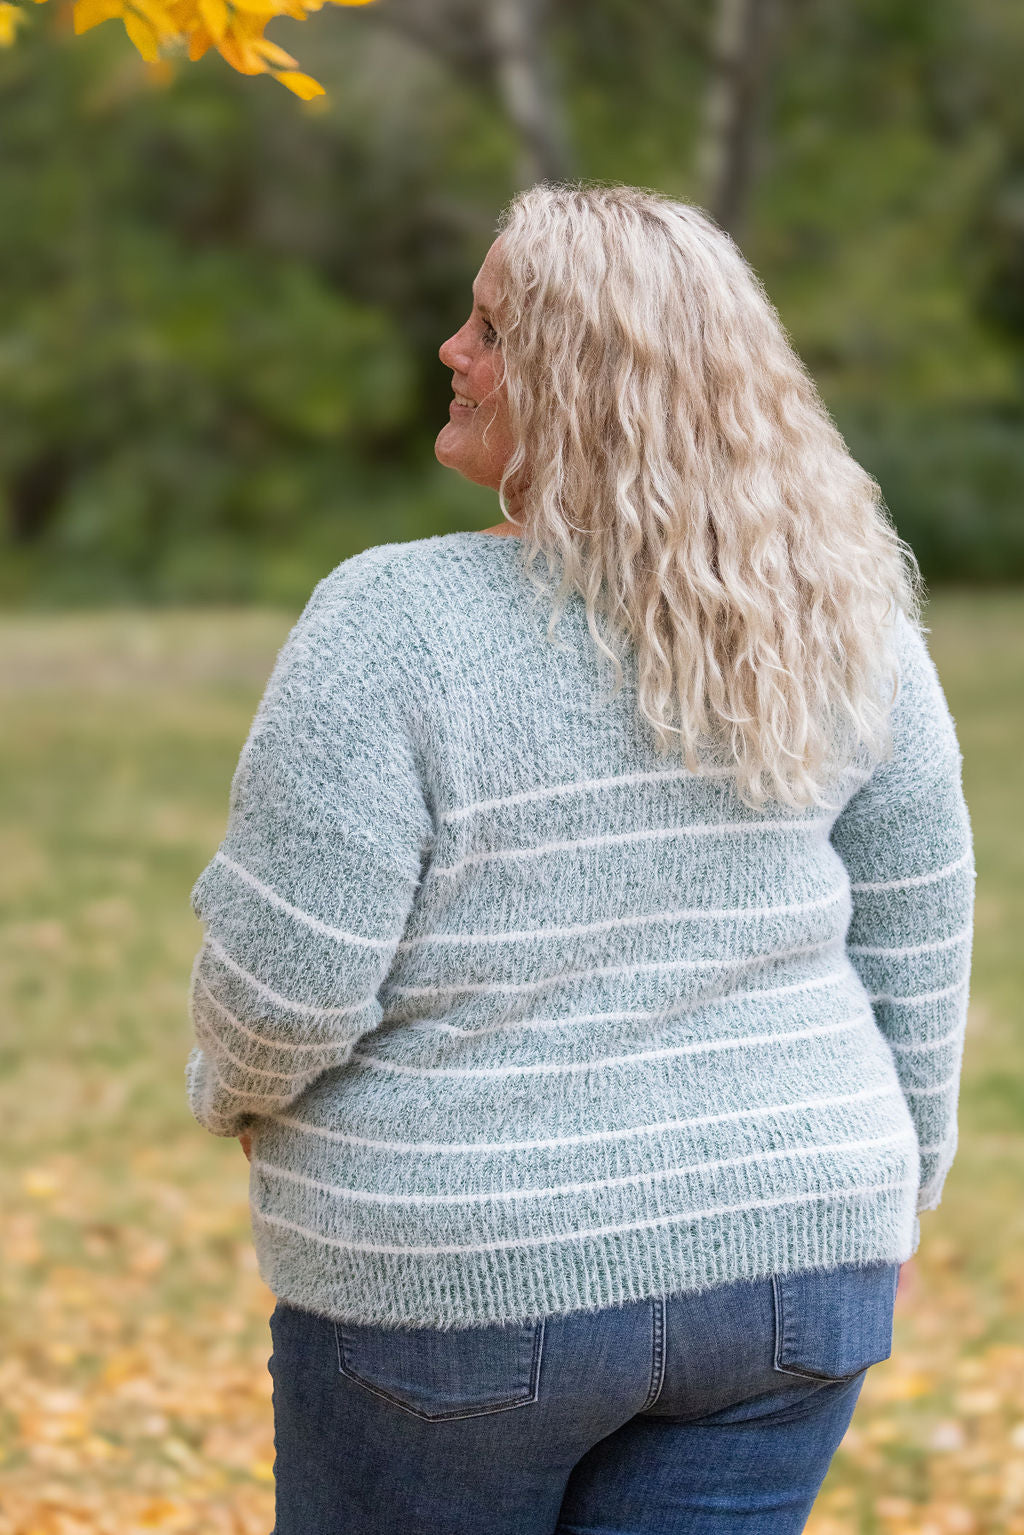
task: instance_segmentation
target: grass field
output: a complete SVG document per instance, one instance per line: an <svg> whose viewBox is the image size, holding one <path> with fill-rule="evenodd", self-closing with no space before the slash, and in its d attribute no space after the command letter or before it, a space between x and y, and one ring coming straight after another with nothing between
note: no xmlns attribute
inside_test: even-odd
<svg viewBox="0 0 1024 1535"><path fill-rule="evenodd" d="M266 1535L273 1521L268 1317L274 1301L257 1276L249 1244L246 1161L237 1143L213 1138L193 1123L185 1102L183 1070L190 1043L186 982L201 932L188 904L189 889L223 835L230 775L290 616L274 612L8 616L0 621L0 675L5 747L0 764L0 991L4 1016L0 1108L8 1149L1 1176L0 1535L127 1535L156 1529L198 1535ZM1024 974L1024 817L1018 788L1024 749L1024 593L939 594L929 607L930 643L958 727L977 854L976 943L960 1121L961 1147L940 1208L922 1217L923 1243L898 1306L894 1358L872 1370L809 1527L810 1535L1024 1535L1024 1028L1020 1007Z"/></svg>

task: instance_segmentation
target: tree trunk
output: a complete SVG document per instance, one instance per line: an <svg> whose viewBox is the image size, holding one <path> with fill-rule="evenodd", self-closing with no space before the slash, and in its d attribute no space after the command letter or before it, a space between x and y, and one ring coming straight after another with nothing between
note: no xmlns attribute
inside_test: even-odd
<svg viewBox="0 0 1024 1535"><path fill-rule="evenodd" d="M744 228L762 145L767 88L778 32L780 0L717 0L711 61L702 138L699 150L699 168L705 206L718 223L738 240Z"/></svg>
<svg viewBox="0 0 1024 1535"><path fill-rule="evenodd" d="M517 183L523 187L541 179L561 179L571 174L572 159L554 60L546 46L544 35L552 0L381 0L359 16L370 24L390 26L443 61L456 75L493 90L518 142Z"/></svg>
<svg viewBox="0 0 1024 1535"><path fill-rule="evenodd" d="M558 93L555 86L553 60L543 44L543 30L549 8L549 0L486 0L486 19L493 53L496 83L508 117L519 139L518 183L524 187L543 179L559 180L569 176L571 158Z"/></svg>

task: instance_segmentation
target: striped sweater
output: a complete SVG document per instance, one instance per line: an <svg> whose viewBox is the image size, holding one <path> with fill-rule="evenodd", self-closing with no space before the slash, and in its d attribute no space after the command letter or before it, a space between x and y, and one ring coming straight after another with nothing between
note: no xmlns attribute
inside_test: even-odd
<svg viewBox="0 0 1024 1535"><path fill-rule="evenodd" d="M250 1207L259 1272L277 1297L327 1317L377 1325L448 1328L526 1320L801 1269L910 1257L920 1241L918 1214L937 1205L956 1145L959 1076L968 999L974 893L973 849L956 734L934 665L918 632L899 614L893 635L901 673L888 758L855 757L830 791L828 808L745 807L724 767L691 775L639 728L632 652L623 656L625 687L610 703L611 663L593 646L582 597L570 597L553 647L546 634L551 608L530 583L521 539L470 531L376 547L343 562L319 584L280 652L232 778L226 835L191 893L204 930L189 993L195 1040L185 1071L195 1119L216 1136L251 1132Z"/></svg>

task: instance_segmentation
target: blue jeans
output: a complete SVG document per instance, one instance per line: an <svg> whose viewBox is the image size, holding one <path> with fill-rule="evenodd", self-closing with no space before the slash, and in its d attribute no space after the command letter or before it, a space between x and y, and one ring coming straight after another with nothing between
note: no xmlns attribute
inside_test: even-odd
<svg viewBox="0 0 1024 1535"><path fill-rule="evenodd" d="M511 1325L457 1329L388 1329L325 1319L279 1301L271 1317L277 1535L717 1535L743 1528L753 1535L785 1535L801 1531L856 1404L868 1366L890 1356L898 1263L874 1263L751 1281Z"/></svg>

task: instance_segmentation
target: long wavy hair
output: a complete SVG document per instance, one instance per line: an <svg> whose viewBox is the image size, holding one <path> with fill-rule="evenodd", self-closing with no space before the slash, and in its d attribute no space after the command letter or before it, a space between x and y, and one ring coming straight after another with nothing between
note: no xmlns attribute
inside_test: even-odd
<svg viewBox="0 0 1024 1535"><path fill-rule="evenodd" d="M499 216L499 286L492 315L500 335L512 451L498 490L503 514L524 535L528 575L541 549L561 564L548 640L571 591L584 597L591 637L615 667L614 697L624 684L621 660L599 632L596 615L603 614L613 642L628 636L636 659L637 707L653 728L659 755L678 750L689 772L728 763L743 802L757 809L770 797L796 808L827 803L826 788L862 744L878 758L890 755L889 707L898 687L898 668L888 642L899 609L920 632L921 573L912 551L891 526L877 483L851 456L756 275L729 236L700 210L647 189L593 182L541 183L519 193Z"/></svg>

